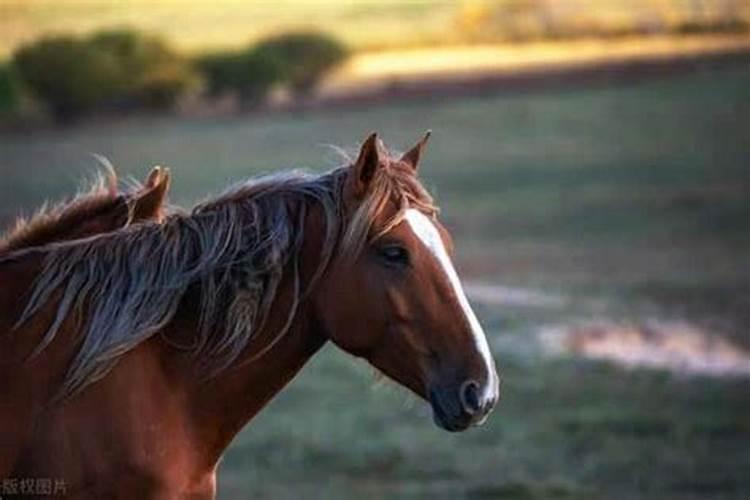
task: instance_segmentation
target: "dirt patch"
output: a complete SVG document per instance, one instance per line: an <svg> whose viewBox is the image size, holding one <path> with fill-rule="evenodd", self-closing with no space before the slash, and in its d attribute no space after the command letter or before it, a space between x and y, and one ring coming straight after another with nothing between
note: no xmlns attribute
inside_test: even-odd
<svg viewBox="0 0 750 500"><path fill-rule="evenodd" d="M736 345L719 335L704 331L691 324L679 322L648 321L642 324L622 324L599 322L576 326L556 326L545 328L540 333L542 344L548 352L559 354L570 354L592 359L609 361L630 368L644 367L665 370L682 374L717 376L750 376L750 352Z"/></svg>

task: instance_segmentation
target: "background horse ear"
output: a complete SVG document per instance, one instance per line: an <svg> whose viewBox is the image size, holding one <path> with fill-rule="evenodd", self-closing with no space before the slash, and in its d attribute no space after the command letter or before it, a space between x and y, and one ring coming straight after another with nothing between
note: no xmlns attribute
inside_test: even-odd
<svg viewBox="0 0 750 500"><path fill-rule="evenodd" d="M164 175L162 168L159 166L155 166L150 173L144 185L147 188L152 188L156 187Z"/></svg>
<svg viewBox="0 0 750 500"><path fill-rule="evenodd" d="M401 157L400 161L409 165L416 171L418 167L420 159L427 142L431 135L431 130L427 130L424 136L420 141Z"/></svg>
<svg viewBox="0 0 750 500"><path fill-rule="evenodd" d="M372 133L364 142L361 147L357 160L353 165L353 169L350 175L350 189L355 198L359 199L363 198L366 194L377 169L381 163L381 155L379 145L379 140L376 133Z"/></svg>
<svg viewBox="0 0 750 500"><path fill-rule="evenodd" d="M166 197L170 182L170 174L169 169L156 166L151 172L145 183L143 192L138 194L132 202L131 217L131 221L136 221L155 218L157 220L161 220L161 211Z"/></svg>

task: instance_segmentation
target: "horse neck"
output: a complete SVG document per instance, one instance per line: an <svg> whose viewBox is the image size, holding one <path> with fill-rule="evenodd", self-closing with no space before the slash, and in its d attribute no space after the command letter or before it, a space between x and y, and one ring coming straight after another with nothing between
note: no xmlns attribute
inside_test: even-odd
<svg viewBox="0 0 750 500"><path fill-rule="evenodd" d="M0 335L5 332L10 332L22 314L24 309L35 278L42 268L43 257L41 253L33 251L12 256L4 256L0 250Z"/></svg>
<svg viewBox="0 0 750 500"><path fill-rule="evenodd" d="M211 380L199 382L193 391L190 400L192 420L197 431L199 445L204 454L202 461L206 467L214 467L236 434L262 410L294 377L305 364L325 343L324 337L298 321L290 330L272 349L259 359L247 364L231 369Z"/></svg>
<svg viewBox="0 0 750 500"><path fill-rule="evenodd" d="M267 347L285 326L294 295L294 282L291 272L285 272L268 316L268 323L250 343L235 365L211 379L193 379L189 397L190 413L198 430L201 449L205 451L205 465L213 467L236 434L277 394L289 383L304 365L327 342L312 300L302 300L287 332L266 351ZM308 283L318 267L323 246L321 224L322 216L318 209L312 209L307 216L300 266L301 283Z"/></svg>

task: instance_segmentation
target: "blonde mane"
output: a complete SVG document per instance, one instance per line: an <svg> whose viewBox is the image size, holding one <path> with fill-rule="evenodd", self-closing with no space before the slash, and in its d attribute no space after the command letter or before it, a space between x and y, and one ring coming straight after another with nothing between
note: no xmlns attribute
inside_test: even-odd
<svg viewBox="0 0 750 500"><path fill-rule="evenodd" d="M413 173L394 161L391 167L382 168L373 180L370 193L347 221L343 202L345 181L350 168L345 166L320 175L292 172L257 178L234 185L219 196L197 205L189 214L173 214L161 223L145 223L81 241L46 246L43 268L35 283L30 300L18 324L22 324L55 299L57 312L35 352L45 349L67 319L74 317L81 332L81 345L67 373L60 395L69 396L104 376L122 356L163 329L174 317L189 288L199 292L197 336L189 347L209 376L220 372L235 362L256 333L263 329L283 276L290 276L295 288L284 326L254 358L268 351L288 330L305 295L337 255L356 255L369 239L376 238L399 222L406 208L413 207L434 214L436 207ZM320 261L308 283L301 283L299 263L307 214L314 206L320 209L325 227ZM372 224L391 201L397 203L398 213L379 228Z"/></svg>

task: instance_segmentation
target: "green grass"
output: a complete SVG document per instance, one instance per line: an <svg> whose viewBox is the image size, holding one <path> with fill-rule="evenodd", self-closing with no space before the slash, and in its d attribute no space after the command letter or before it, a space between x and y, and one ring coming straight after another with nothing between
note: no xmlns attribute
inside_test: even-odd
<svg viewBox="0 0 750 500"><path fill-rule="evenodd" d="M625 372L603 365L571 361L543 362L500 350L496 352L504 378L503 401L484 427L461 434L448 434L434 427L424 406L390 387L373 386L369 372L330 348L316 358L289 388L234 442L221 469L221 490L225 498L356 498L428 497L453 498L651 498L655 499L726 498L746 499L750 481L746 474L750 461L745 447L750 438L748 382L719 382L696 379L679 380L656 372Z"/></svg>
<svg viewBox="0 0 750 500"><path fill-rule="evenodd" d="M373 386L369 370L329 347L237 439L221 466L220 494L224 498L404 498L747 499L750 492L750 402L748 381L676 377L653 371L623 371L604 364L540 357L531 338L539 326L590 317L632 320L655 317L689 319L748 343L750 286L750 70L734 69L618 87L395 104L370 108L199 121L163 118L0 136L0 219L72 191L78 179L95 165L88 152L104 153L125 173L143 177L156 162L173 167L173 201L185 205L242 177L293 166L322 169L337 162L323 144L352 145L376 129L394 146L405 149L427 128L435 130L422 170L457 241L459 263L467 277L560 294L570 300L561 308L477 307L488 329L504 378L504 399L485 427L454 436L434 428L424 405L387 386Z"/></svg>

